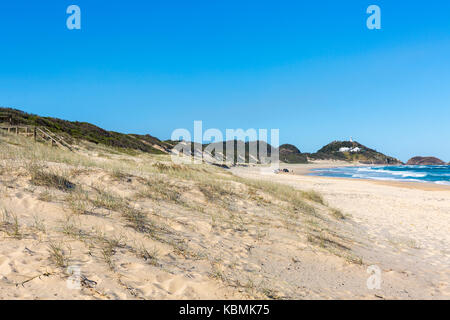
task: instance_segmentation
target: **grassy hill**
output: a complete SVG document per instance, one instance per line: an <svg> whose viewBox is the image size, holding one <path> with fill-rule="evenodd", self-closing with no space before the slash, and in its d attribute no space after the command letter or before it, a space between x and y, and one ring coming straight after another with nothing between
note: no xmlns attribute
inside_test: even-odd
<svg viewBox="0 0 450 320"><path fill-rule="evenodd" d="M213 148L222 148L225 158L227 154L227 144L231 144L234 149L234 163L238 162L237 159L238 156L237 149L239 143L244 144L245 152L245 163L250 162L250 149L257 149L257 155L252 159L258 163L269 163L272 152L278 150L264 141L258 141L245 142L238 140L229 140L231 141L220 142L209 144L203 144L203 145L191 143L191 152L197 152L204 151L207 147L210 151ZM301 153L299 149L293 145L287 144L279 146L279 160L286 163L307 163L307 159L306 155ZM260 149L266 149L265 155L260 154ZM215 153L213 150L212 154L214 157ZM242 158L239 161L244 162Z"/></svg>
<svg viewBox="0 0 450 320"><path fill-rule="evenodd" d="M289 144L284 144L279 147L280 156L280 160L283 162L288 163L306 163L308 162L307 157L306 155L301 153L299 149L293 145Z"/></svg>
<svg viewBox="0 0 450 320"><path fill-rule="evenodd" d="M158 154L167 153L163 151L170 149L171 145L160 140L150 135L126 134L105 130L92 124L84 122L75 122L49 117L43 117L33 114L29 114L19 110L8 108L0 108L0 113L2 116L11 115L13 124L18 125L25 125L45 127L53 132L63 136L70 141L84 140L98 144L102 144L113 147L125 149L131 149L138 150L149 153Z"/></svg>
<svg viewBox="0 0 450 320"><path fill-rule="evenodd" d="M403 164L400 160L383 154L367 147L355 141L354 142L348 141L335 141L323 147L315 153L312 154L308 154L308 158L315 160L322 160L326 159L348 161L357 161L362 163L373 164ZM357 152L341 152L340 149L342 148L358 148L361 150Z"/></svg>
<svg viewBox="0 0 450 320"><path fill-rule="evenodd" d="M217 156L220 159L225 159L229 161L226 157L229 153L226 146L231 144L234 151L233 158L233 163L241 162L250 163L250 150L257 150L256 156L252 156L252 161L258 163L267 163L270 159L267 158L271 156L272 149L277 150L269 144L264 141L258 141L245 142L241 140L228 140L230 141L216 142L208 144L190 143L192 153L198 154L201 152L207 153L214 157L215 157L217 151L221 149L222 156L218 155ZM238 153L237 149L239 144L243 144L244 150L244 156L238 160ZM265 156L259 152L261 148L266 150ZM179 142L172 141L167 142L173 145ZM188 144L190 142L185 142Z"/></svg>
<svg viewBox="0 0 450 320"><path fill-rule="evenodd" d="M173 163L170 155L138 154L118 154L113 148L89 143L89 148L77 153L39 143L20 135L8 134L0 130L0 180L3 186L0 207L0 256L6 264L20 262L16 270L12 267L5 272L9 279L0 279L0 299L33 297L39 299L54 299L57 291L59 299L147 299L298 299L306 297L297 288L305 285L304 278L291 285L293 279L279 277L286 274L286 267L292 264L293 258L313 263L306 278L312 279L317 269L323 266L323 261L335 261L360 267L361 259L349 246L351 242L340 235L347 226L351 218L327 204L320 193L306 187L301 189L268 181L240 177L218 167L205 164L194 165ZM71 290L67 285L67 267L81 263L83 267L81 290ZM270 272L247 266L261 266L271 261ZM195 269L195 280L191 275Z"/></svg>
<svg viewBox="0 0 450 320"><path fill-rule="evenodd" d="M137 150L148 153L157 154L166 154L170 152L179 141L162 141L152 135L126 134L112 131L108 131L87 122L69 121L51 117L43 117L18 110L9 108L0 108L0 122L10 117L13 124L45 127L51 131L62 136L67 140L72 143L84 140L97 144L101 144L120 149L126 152L133 150ZM284 144L279 147L280 157L280 161L287 163L308 163L308 158L312 160L325 159L329 159L347 161L358 161L363 163L384 164L401 164L399 160L385 155L367 147L357 142L343 141L335 141L325 146L315 153L301 153L299 149L293 145L289 144ZM266 158L271 156L272 149L277 150L264 141L252 141L250 142L245 142L245 162L248 163L250 158L249 152L251 148L255 147L258 151L258 155L255 160L259 163L266 163L271 160ZM214 144L207 144L199 145L191 143L192 151L196 150L198 151L213 147ZM343 147L351 148L360 147L360 152L340 152L339 149ZM237 162L237 151L238 140L232 142L235 151L234 156L234 162ZM266 149L267 157L262 157L259 153L259 148ZM225 157L227 153L226 146L227 142L217 142L216 144L222 144ZM239 161L243 162L244 158Z"/></svg>

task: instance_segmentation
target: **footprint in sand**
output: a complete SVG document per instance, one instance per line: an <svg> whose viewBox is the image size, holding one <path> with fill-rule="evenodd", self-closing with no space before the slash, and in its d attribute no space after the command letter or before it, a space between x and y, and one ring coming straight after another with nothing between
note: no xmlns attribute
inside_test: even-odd
<svg viewBox="0 0 450 320"><path fill-rule="evenodd" d="M11 273L12 270L10 264L11 260L7 257L3 256L4 257L0 257L0 276L5 276Z"/></svg>
<svg viewBox="0 0 450 320"><path fill-rule="evenodd" d="M23 193L21 192L19 192L15 194L15 198L16 197L21 200L23 197Z"/></svg>
<svg viewBox="0 0 450 320"><path fill-rule="evenodd" d="M157 287L158 288L163 290L170 295L179 295L183 293L187 286L186 281L183 276L176 276L174 277L166 275L162 275L164 276L158 276L155 283L153 285Z"/></svg>

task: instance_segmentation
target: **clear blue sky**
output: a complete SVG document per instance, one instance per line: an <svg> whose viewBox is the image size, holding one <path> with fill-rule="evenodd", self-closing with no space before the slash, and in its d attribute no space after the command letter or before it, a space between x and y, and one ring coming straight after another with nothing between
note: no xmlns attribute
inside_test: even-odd
<svg viewBox="0 0 450 320"><path fill-rule="evenodd" d="M336 1L197 0L124 1L66 0L42 1L0 1L0 105L18 108L31 113L93 123L110 130L134 133L148 133L166 140L177 127L192 130L194 120L202 120L205 128L280 128L280 143L293 143L306 152L312 152L333 140L353 138L366 145L404 160L416 155L434 155L450 162L450 0L410 1ZM66 8L73 3L81 7L82 13L82 31L66 29ZM371 4L380 5L382 15L382 30L366 29L366 8Z"/></svg>

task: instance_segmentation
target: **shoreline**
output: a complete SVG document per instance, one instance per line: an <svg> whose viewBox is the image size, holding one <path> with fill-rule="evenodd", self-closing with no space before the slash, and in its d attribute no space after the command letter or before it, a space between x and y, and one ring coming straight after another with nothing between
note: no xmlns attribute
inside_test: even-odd
<svg viewBox="0 0 450 320"><path fill-rule="evenodd" d="M352 252L362 260L365 267L372 265L380 266L384 282L378 294L388 299L448 299L450 295L450 276L448 272L450 264L450 252L447 244L450 240L447 228L450 221L450 186L428 183L402 182L317 176L308 175L309 169L316 167L336 166L349 164L332 162L326 163L322 162L318 164L286 165L281 168L293 169L292 173L266 174L257 168L234 168L233 173L241 177L286 185L305 191L311 190L320 194L329 206L341 211L345 217L339 233L350 239ZM352 277L367 275L365 268L351 270Z"/></svg>
<svg viewBox="0 0 450 320"><path fill-rule="evenodd" d="M283 167L289 169L290 172L288 174L326 179L330 179L344 181L361 181L374 183L380 185L399 187L414 189L418 189L426 191L450 191L450 186L446 185L438 184L426 181L421 182L393 180L378 180L367 178L360 178L338 177L324 176L312 175L313 170L317 169L321 169L343 167L363 167L365 166L370 167L375 165L371 165L356 163L350 163L342 161L328 161L317 161L306 164L284 164ZM288 173L280 173L285 175Z"/></svg>

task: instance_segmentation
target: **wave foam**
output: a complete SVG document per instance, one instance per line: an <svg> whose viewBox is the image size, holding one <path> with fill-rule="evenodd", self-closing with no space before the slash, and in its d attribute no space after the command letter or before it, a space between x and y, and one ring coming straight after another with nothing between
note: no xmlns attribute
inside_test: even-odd
<svg viewBox="0 0 450 320"><path fill-rule="evenodd" d="M450 185L450 166L374 166L370 167L347 167L323 168L314 170L317 174L322 176L343 177L362 179L382 180L399 181L428 182L446 185Z"/></svg>

